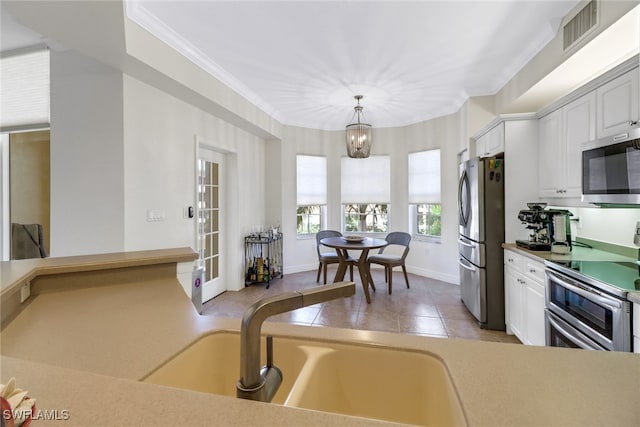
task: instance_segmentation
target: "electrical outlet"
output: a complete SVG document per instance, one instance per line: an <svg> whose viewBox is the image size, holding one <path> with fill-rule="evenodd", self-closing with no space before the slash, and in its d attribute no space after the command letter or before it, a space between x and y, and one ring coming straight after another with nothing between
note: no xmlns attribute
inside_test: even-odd
<svg viewBox="0 0 640 427"><path fill-rule="evenodd" d="M21 293L20 298L20 302L22 303L26 301L30 296L30 281L22 286L20 291Z"/></svg>
<svg viewBox="0 0 640 427"><path fill-rule="evenodd" d="M574 219L571 220L574 221L576 225L576 229L579 230L583 229L582 228L582 224L581 221L579 217L577 217Z"/></svg>

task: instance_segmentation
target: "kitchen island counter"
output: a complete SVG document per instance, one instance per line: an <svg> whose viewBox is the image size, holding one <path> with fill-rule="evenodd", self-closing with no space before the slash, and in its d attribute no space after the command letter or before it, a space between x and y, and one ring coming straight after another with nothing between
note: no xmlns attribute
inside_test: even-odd
<svg viewBox="0 0 640 427"><path fill-rule="evenodd" d="M96 287L80 287L36 295L0 333L2 344L2 383L15 375L18 387L26 389L37 401L38 408L68 412L68 420L50 422L59 425L352 425L381 425L377 421L248 401L138 382L151 370L198 338L214 331L238 331L241 320L198 315L176 278L168 276ZM636 397L640 375L640 357L630 353L604 353L499 343L423 337L379 332L300 326L266 321L262 333L291 337L381 346L433 354L446 364L470 425L640 425L640 406Z"/></svg>

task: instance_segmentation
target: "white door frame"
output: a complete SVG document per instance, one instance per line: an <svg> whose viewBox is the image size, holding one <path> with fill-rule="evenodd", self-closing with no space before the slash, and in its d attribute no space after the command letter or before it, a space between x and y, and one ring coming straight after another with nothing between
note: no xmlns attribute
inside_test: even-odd
<svg viewBox="0 0 640 427"><path fill-rule="evenodd" d="M226 291L226 260L227 256L226 233L226 181L226 154L213 146L202 141L196 138L195 179L196 183L195 190L195 236L196 246L200 252L200 239L198 227L198 223L200 207L198 199L199 193L198 170L198 161L201 159L214 162L219 165L218 175L219 191L218 196L219 210L218 225L219 229L218 238L218 277L208 282L205 282L202 289L202 301L203 303ZM201 262L199 257L198 264Z"/></svg>

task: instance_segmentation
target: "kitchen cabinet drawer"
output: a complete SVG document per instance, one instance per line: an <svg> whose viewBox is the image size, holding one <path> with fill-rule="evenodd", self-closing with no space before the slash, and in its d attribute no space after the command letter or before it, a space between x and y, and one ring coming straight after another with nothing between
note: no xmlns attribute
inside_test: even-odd
<svg viewBox="0 0 640 427"><path fill-rule="evenodd" d="M524 268L524 273L526 277L534 280L541 284L543 284L545 280L544 265L538 262L529 259L525 259Z"/></svg>
<svg viewBox="0 0 640 427"><path fill-rule="evenodd" d="M508 266L516 269L519 271L521 268L522 262L522 258L523 256L516 253L512 251L506 250L504 250L504 262L505 266Z"/></svg>

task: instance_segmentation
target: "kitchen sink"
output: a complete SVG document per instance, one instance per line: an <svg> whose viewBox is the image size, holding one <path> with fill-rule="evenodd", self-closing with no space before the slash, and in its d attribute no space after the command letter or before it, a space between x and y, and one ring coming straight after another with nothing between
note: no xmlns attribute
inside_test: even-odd
<svg viewBox="0 0 640 427"><path fill-rule="evenodd" d="M141 380L144 382L163 385L179 388L228 396L236 397L236 384L240 374L240 344L239 333L231 332L215 332L199 339L172 357ZM283 381L272 402L282 404L288 395L293 383L306 361L307 357L306 353L299 347L306 342L282 337L276 337L274 341L274 362L284 373ZM262 364L266 364L266 340L263 336L261 354L263 358Z"/></svg>
<svg viewBox="0 0 640 427"><path fill-rule="evenodd" d="M274 336L274 363L283 371L284 380L271 402L287 406L418 425L457 426L466 424L462 408L444 363L438 358L424 352L394 349L363 344L320 341ZM216 332L203 337L172 357L145 377L144 382L235 397L240 368L239 361L240 335L234 332ZM265 363L265 340L263 336L261 354Z"/></svg>
<svg viewBox="0 0 640 427"><path fill-rule="evenodd" d="M466 424L462 409L453 385L443 362L434 356L424 353L390 349L371 346L331 343L330 348L318 357L312 356L301 372L285 404L289 406L411 424L446 426Z"/></svg>

